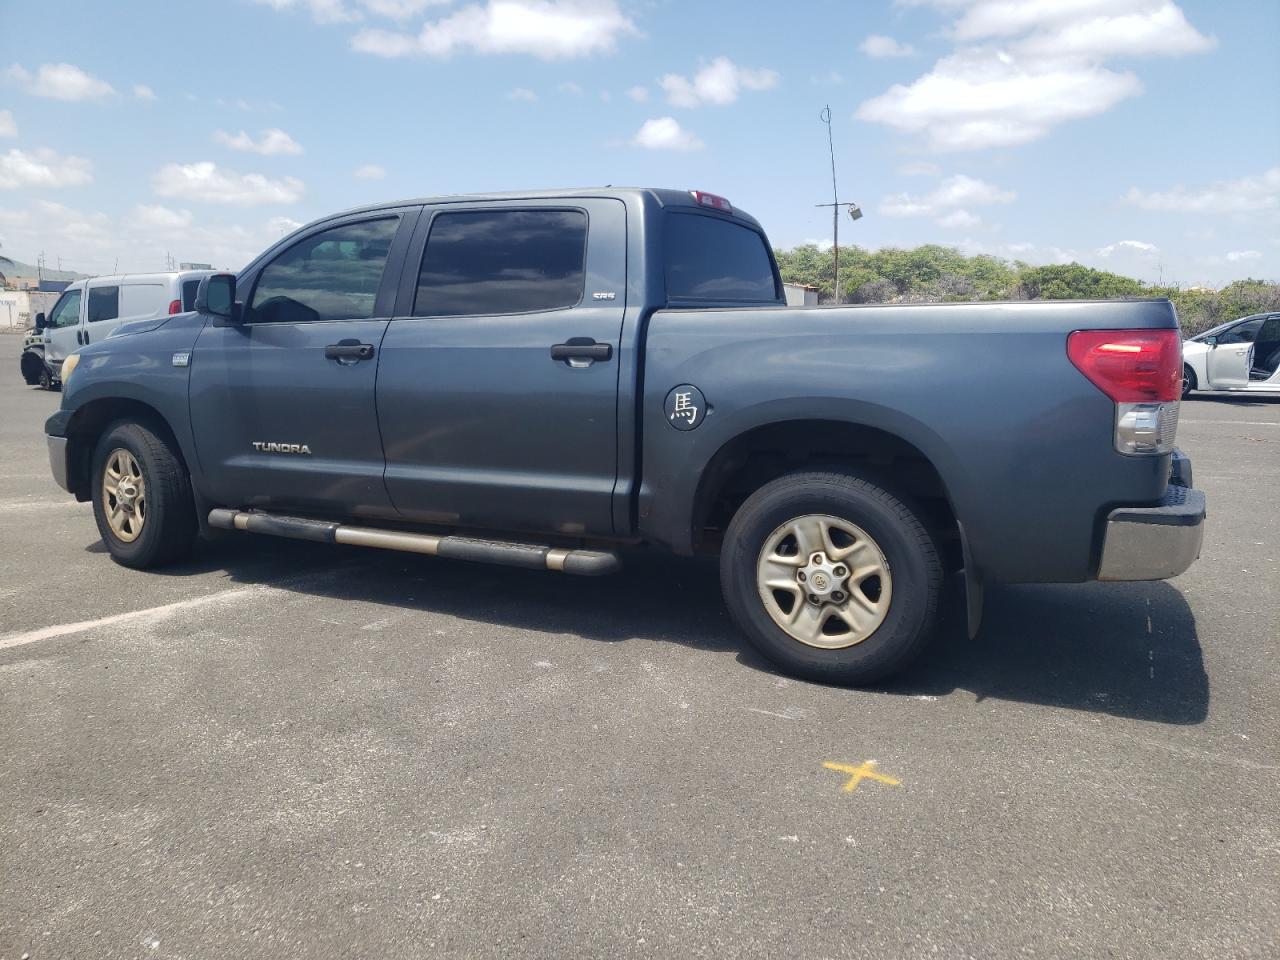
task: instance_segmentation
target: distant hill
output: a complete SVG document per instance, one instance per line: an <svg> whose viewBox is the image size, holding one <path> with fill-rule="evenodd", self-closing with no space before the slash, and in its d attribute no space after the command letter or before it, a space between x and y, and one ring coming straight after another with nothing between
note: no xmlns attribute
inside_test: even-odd
<svg viewBox="0 0 1280 960"><path fill-rule="evenodd" d="M7 281L12 282L22 278L30 278L35 279L41 276L48 280L65 280L69 281L82 278L88 275L71 271L61 271L45 267L42 271L35 265L22 262L0 255L0 274L3 274Z"/></svg>

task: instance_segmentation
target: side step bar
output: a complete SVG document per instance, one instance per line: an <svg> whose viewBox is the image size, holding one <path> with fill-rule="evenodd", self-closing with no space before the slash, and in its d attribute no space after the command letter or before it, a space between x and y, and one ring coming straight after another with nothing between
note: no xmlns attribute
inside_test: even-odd
<svg viewBox="0 0 1280 960"><path fill-rule="evenodd" d="M576 575L595 576L613 573L621 569L621 559L616 552L557 548L545 546L482 540L458 536L446 536L377 529L324 521L254 512L243 512L218 508L209 512L208 521L211 527L327 543L348 544L510 566L558 571Z"/></svg>

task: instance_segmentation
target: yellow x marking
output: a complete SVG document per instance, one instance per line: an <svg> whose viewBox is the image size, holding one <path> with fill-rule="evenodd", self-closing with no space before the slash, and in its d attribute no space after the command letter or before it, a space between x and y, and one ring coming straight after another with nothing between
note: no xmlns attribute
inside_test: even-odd
<svg viewBox="0 0 1280 960"><path fill-rule="evenodd" d="M857 767L833 762L824 762L823 766L828 769L848 774L850 778L842 788L843 792L853 792L861 780L867 779L893 786L900 785L898 780L875 771L876 761L867 761Z"/></svg>

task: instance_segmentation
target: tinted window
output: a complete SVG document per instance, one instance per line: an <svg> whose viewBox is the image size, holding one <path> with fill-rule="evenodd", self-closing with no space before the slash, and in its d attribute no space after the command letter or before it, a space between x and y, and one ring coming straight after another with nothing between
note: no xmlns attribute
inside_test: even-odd
<svg viewBox="0 0 1280 960"><path fill-rule="evenodd" d="M194 304L200 281L199 279L183 281L182 286L182 308L184 312L189 312L194 310Z"/></svg>
<svg viewBox="0 0 1280 960"><path fill-rule="evenodd" d="M81 300L81 290L66 291L55 305L47 321L47 326L57 328L74 326L78 323Z"/></svg>
<svg viewBox="0 0 1280 960"><path fill-rule="evenodd" d="M744 226L709 216L671 214L666 217L665 233L666 281L668 299L728 300L735 301L772 301L779 298L769 252L762 235Z"/></svg>
<svg viewBox="0 0 1280 960"><path fill-rule="evenodd" d="M263 269L254 291L249 316L251 322L301 322L348 319L366 319L372 317L376 298L390 247L398 226L397 217L338 226L303 239L287 249Z"/></svg>
<svg viewBox="0 0 1280 960"><path fill-rule="evenodd" d="M580 211L547 210L501 211L444 213L433 220L420 269L414 312L418 316L447 316L520 313L570 307L579 302L583 294L587 217Z"/></svg>
<svg viewBox="0 0 1280 960"><path fill-rule="evenodd" d="M1257 337L1257 343L1280 341L1280 317L1270 317L1265 320Z"/></svg>
<svg viewBox="0 0 1280 960"><path fill-rule="evenodd" d="M1260 318L1236 326L1218 336L1218 344L1229 344L1250 343L1254 342L1264 320Z"/></svg>
<svg viewBox="0 0 1280 960"><path fill-rule="evenodd" d="M92 288L88 289L87 312L87 319L89 323L119 318L119 288L114 286Z"/></svg>

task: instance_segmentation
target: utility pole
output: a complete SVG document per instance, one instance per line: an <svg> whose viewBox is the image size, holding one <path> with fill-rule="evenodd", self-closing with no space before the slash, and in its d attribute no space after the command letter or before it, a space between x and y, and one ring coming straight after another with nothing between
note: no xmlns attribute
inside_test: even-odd
<svg viewBox="0 0 1280 960"><path fill-rule="evenodd" d="M831 109L828 104L820 114L820 120L827 125L832 181L833 199L831 203L816 204L815 207L831 207L833 214L833 246L834 280L833 298L836 304L841 303L842 299L839 278L839 255L838 234L839 208L846 205L851 219L856 220L863 216L857 203L839 201L836 177L836 172L831 124L832 116Z"/></svg>

